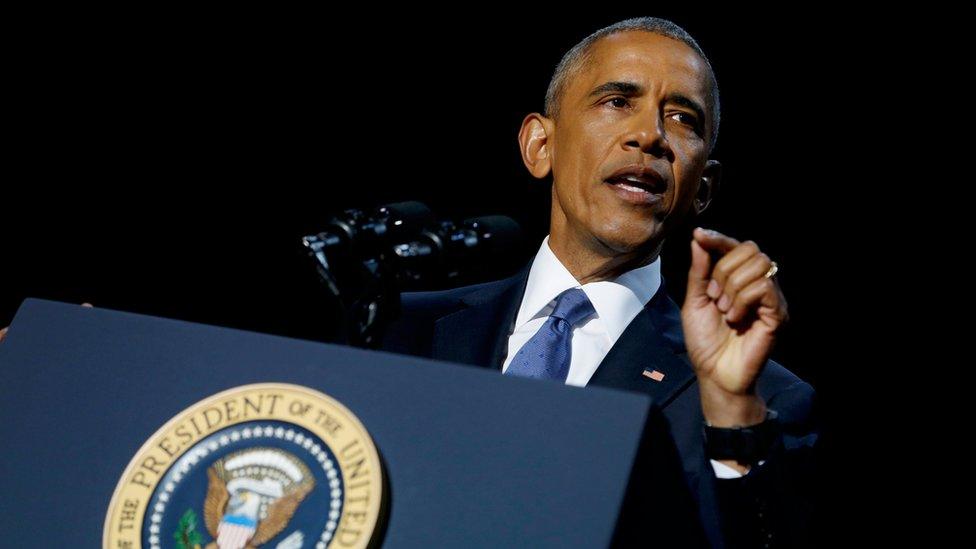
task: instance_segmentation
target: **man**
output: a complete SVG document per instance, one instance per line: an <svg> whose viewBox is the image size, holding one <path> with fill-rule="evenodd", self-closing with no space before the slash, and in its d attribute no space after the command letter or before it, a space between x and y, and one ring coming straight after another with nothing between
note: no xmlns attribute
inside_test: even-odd
<svg viewBox="0 0 976 549"><path fill-rule="evenodd" d="M499 369L505 374L542 378L579 386L594 385L650 393L668 421L690 485L700 503L703 522L712 545L782 545L803 543L810 511L801 486L809 476L805 461L816 436L812 423L812 388L769 358L778 329L787 318L787 305L774 277L777 267L755 244L697 228L693 235L686 299L680 310L664 291L659 254L664 240L683 217L700 213L708 206L722 176L719 163L708 158L718 136L719 93L710 64L694 40L675 24L658 19L627 20L596 32L569 51L557 67L547 94L545 113L526 115L518 136L524 164L535 178L553 177L550 233L530 267L510 279L448 291L403 295L403 316L387 333L385 349ZM738 455L721 446L722 436L736 437L735 427L776 425L782 431L752 455ZM713 438L707 450L701 434L706 423ZM779 414L775 421L766 420L770 409Z"/></svg>
<svg viewBox="0 0 976 549"><path fill-rule="evenodd" d="M499 369L504 373L573 384L602 386L651 393L667 418L690 484L700 503L703 522L712 545L804 544L810 506L801 486L810 476L806 460L816 436L812 423L812 388L769 358L778 329L787 319L787 304L774 276L778 268L755 244L699 228L693 234L686 300L680 310L664 291L659 254L665 239L684 217L706 209L720 182L721 164L708 158L718 136L719 92L710 64L701 49L683 29L663 19L641 18L624 21L594 33L570 50L558 65L546 96L545 112L526 115L518 135L523 161L534 178L552 177L550 232L529 268L507 280L446 291L403 295L403 318L391 327L384 345L388 350ZM752 426L760 452L750 454L730 441ZM707 425L708 445L701 434Z"/></svg>

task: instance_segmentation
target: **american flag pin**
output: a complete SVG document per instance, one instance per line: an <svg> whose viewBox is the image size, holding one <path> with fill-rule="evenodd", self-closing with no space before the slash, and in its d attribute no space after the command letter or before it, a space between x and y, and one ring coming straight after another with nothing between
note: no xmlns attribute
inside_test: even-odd
<svg viewBox="0 0 976 549"><path fill-rule="evenodd" d="M665 376L665 374L656 370L650 369L646 369L643 371L643 375L655 381L659 382L663 380Z"/></svg>

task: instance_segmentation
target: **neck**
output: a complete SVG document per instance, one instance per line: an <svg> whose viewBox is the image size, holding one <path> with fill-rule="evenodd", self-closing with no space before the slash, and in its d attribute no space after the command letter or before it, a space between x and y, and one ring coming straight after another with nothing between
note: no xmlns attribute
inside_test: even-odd
<svg viewBox="0 0 976 549"><path fill-rule="evenodd" d="M591 236L592 242L585 242L554 231L549 236L549 246L554 254L580 284L614 279L627 271L647 265L654 261L659 255L663 242L650 243L635 250L621 252Z"/></svg>

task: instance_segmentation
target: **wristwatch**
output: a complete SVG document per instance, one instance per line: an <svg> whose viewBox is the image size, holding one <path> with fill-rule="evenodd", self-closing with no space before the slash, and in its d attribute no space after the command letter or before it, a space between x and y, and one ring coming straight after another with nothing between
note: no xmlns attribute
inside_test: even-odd
<svg viewBox="0 0 976 549"><path fill-rule="evenodd" d="M766 458L769 451L779 436L781 431L777 418L778 414L775 410L767 409L765 420L761 423L749 426L729 428L712 427L706 423L703 429L706 456L710 459L719 460L734 460L744 465L753 465Z"/></svg>

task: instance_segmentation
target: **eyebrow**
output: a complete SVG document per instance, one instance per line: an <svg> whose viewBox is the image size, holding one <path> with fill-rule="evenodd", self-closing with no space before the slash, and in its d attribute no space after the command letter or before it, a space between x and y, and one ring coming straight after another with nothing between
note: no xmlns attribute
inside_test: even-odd
<svg viewBox="0 0 976 549"><path fill-rule="evenodd" d="M638 84L632 82L616 81L611 81L600 85L595 88L589 93L589 97L597 96L608 92L621 94L630 96L643 94L643 87Z"/></svg>

